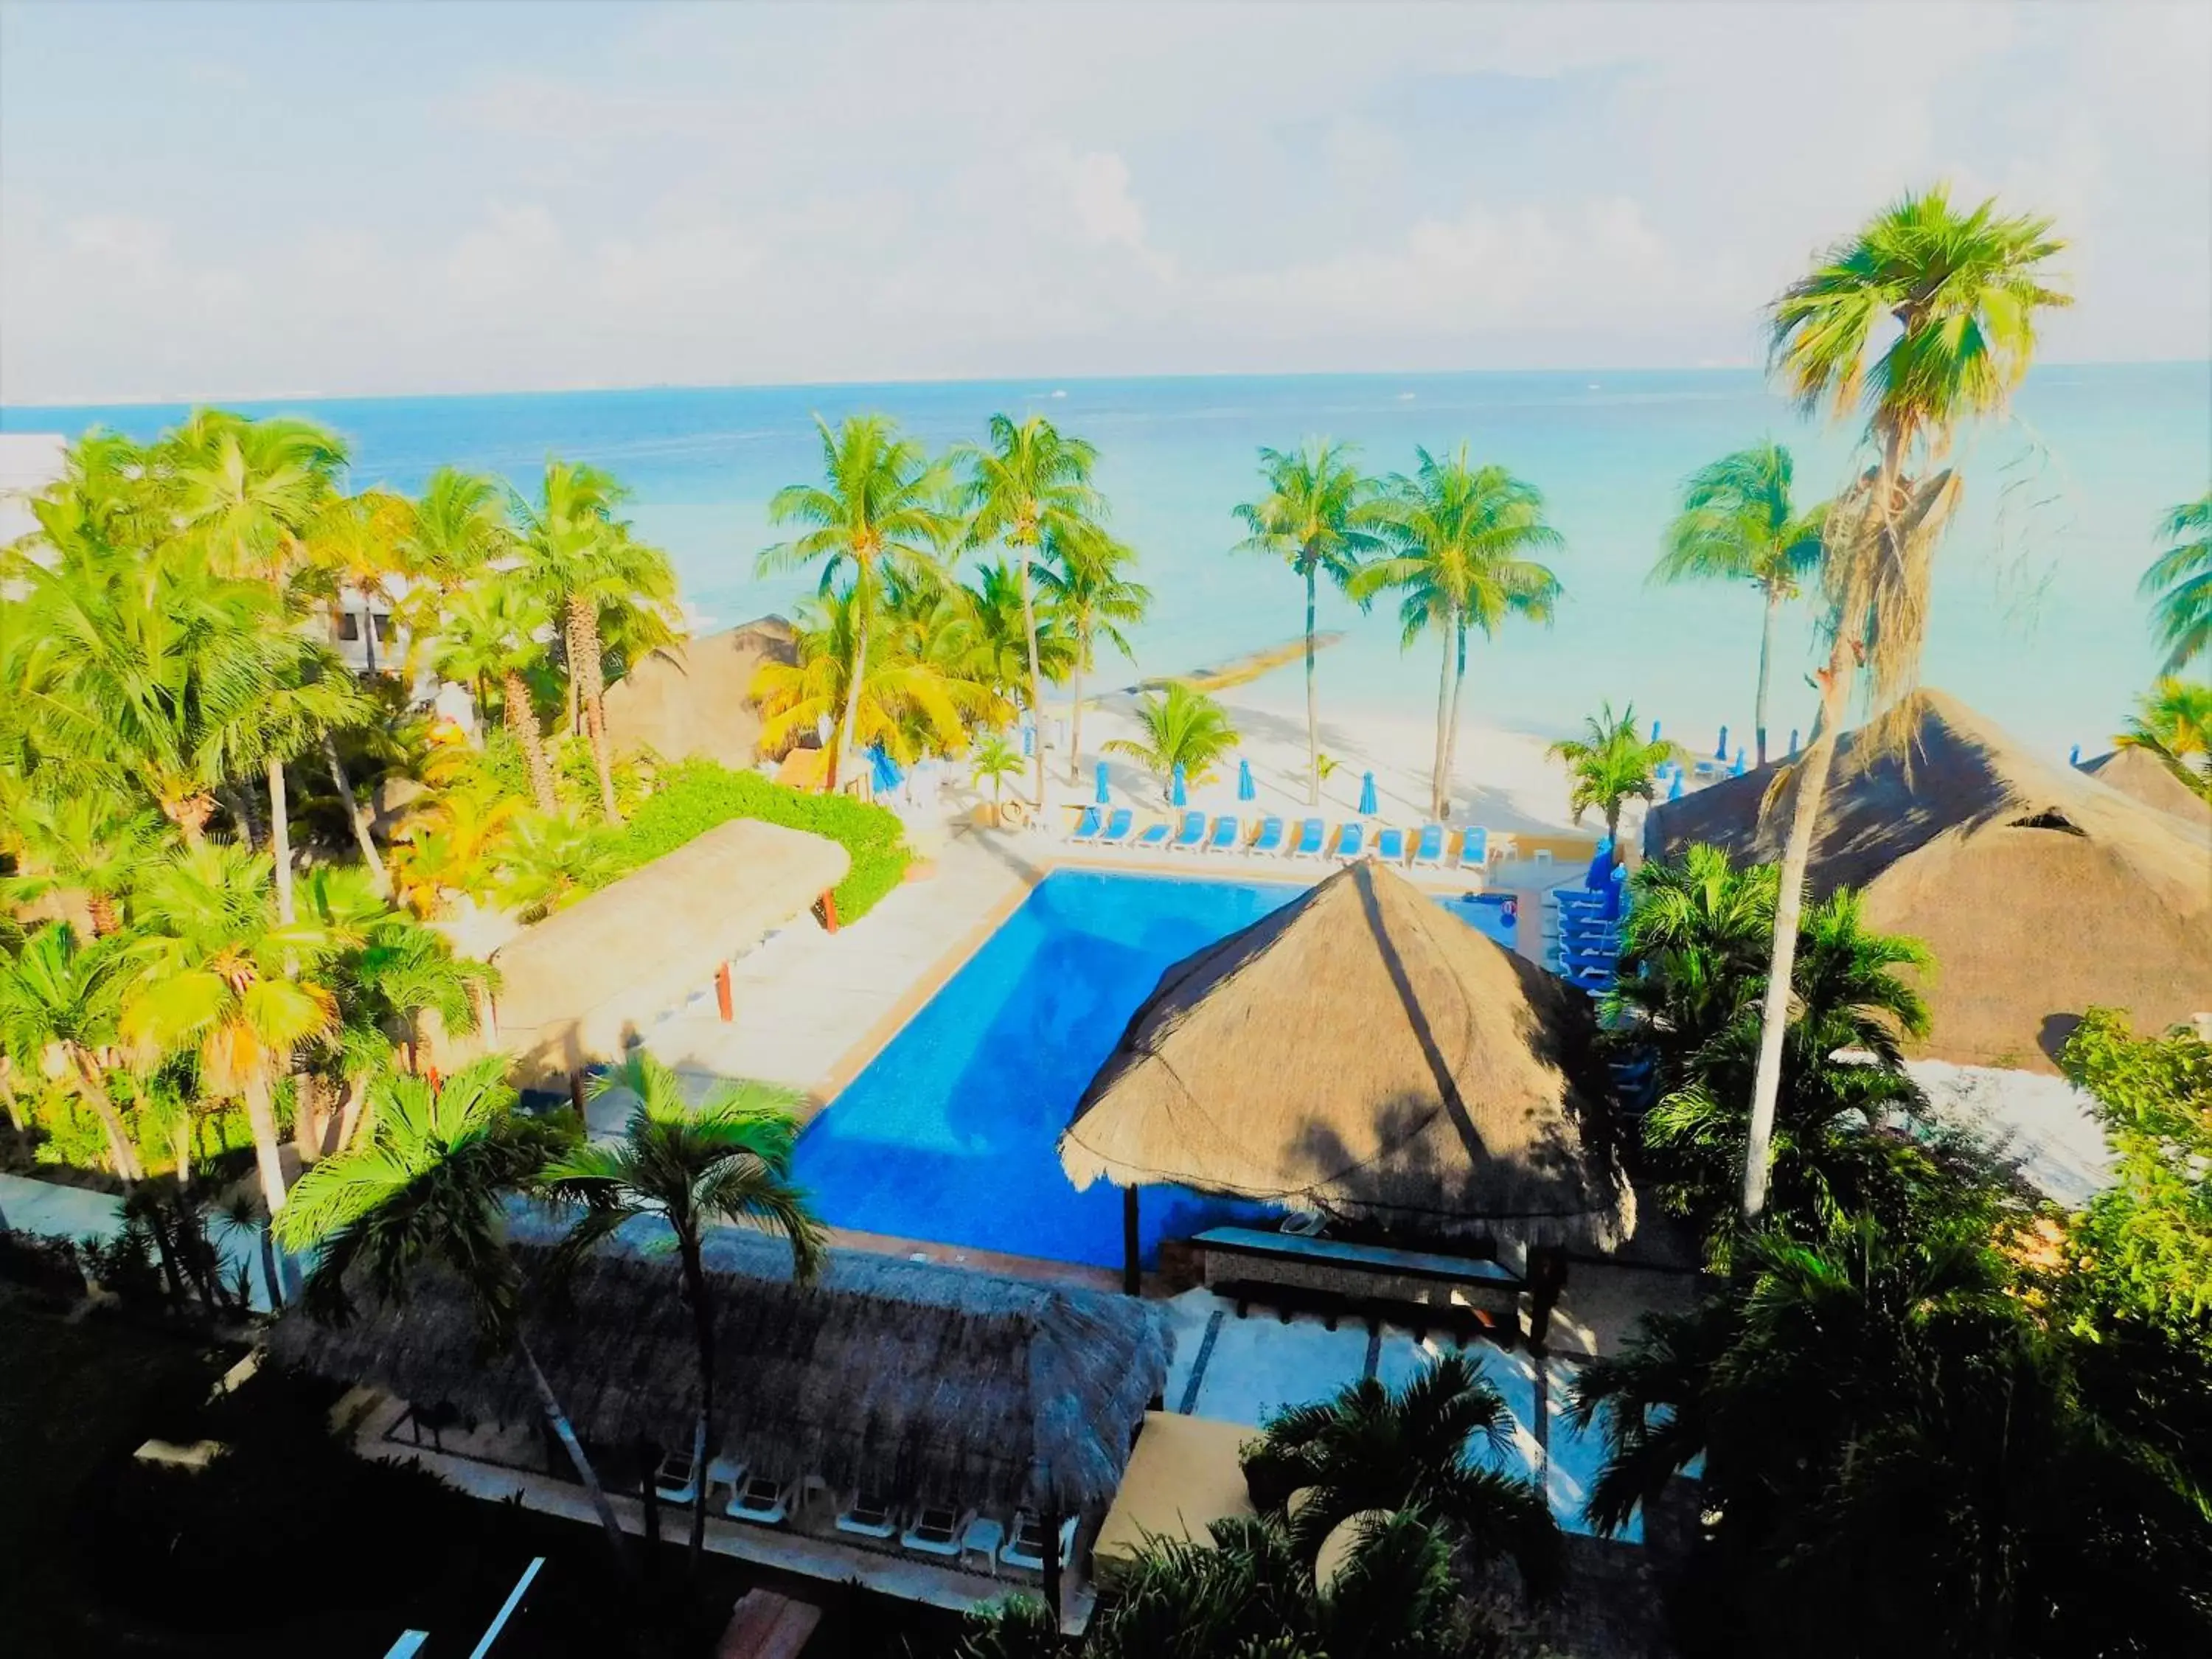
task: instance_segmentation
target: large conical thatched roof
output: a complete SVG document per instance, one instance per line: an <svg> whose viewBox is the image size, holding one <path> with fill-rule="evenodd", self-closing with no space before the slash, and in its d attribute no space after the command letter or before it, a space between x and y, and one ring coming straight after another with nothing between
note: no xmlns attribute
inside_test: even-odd
<svg viewBox="0 0 2212 1659"><path fill-rule="evenodd" d="M865 1483L897 1501L975 1502L1075 1512L1111 1498L1138 1423L1163 1385L1170 1344L1163 1309L1136 1299L838 1249L812 1286L793 1284L787 1247L762 1236L727 1230L711 1239L706 1257L718 1308L717 1450L780 1479L815 1473L840 1488ZM524 1333L555 1390L586 1441L626 1449L639 1435L660 1446L689 1445L696 1405L696 1346L673 1254L652 1247L666 1235L656 1223L635 1223L580 1267L566 1297L525 1316ZM352 1323L332 1329L292 1311L272 1334L275 1357L337 1380L370 1382L419 1405L449 1402L479 1421L536 1422L536 1397L521 1366L507 1352L480 1359L471 1311L453 1281L431 1272L398 1309L362 1304ZM547 1234L519 1220L517 1249L532 1273L545 1264Z"/></svg>
<svg viewBox="0 0 2212 1659"><path fill-rule="evenodd" d="M620 748L649 747L668 761L701 755L737 769L749 769L757 762L761 718L750 691L752 678L763 661L796 663L797 651L791 625L781 617L771 616L654 650L605 691L605 711L610 740Z"/></svg>
<svg viewBox="0 0 2212 1659"><path fill-rule="evenodd" d="M1982 716L1943 693L1923 691L1911 737L1903 752L1867 753L1856 732L1842 737L1809 871L1816 895L1844 884L1863 888L1869 925L1922 939L1936 959L1927 990L1935 1025L1922 1052L1960 1063L2055 1070L2051 1056L2077 1018L2090 1006L2116 1006L2154 1030L2212 1006L2212 832L2148 807L2068 767L2039 761ZM1786 813L1760 813L1777 769L1769 766L1655 808L1646 823L1646 852L1660 857L1695 842L1715 843L1742 859L1778 862L1787 832Z"/></svg>
<svg viewBox="0 0 2212 1659"><path fill-rule="evenodd" d="M1060 1143L1062 1164L1079 1187L1102 1176L1121 1186L1165 1183L1319 1208L1341 1216L1393 1220L1450 1236L1493 1236L1524 1243L1611 1247L1629 1231L1632 1201L1608 1154L1600 1105L1577 1091L1592 1024L1586 998L1497 945L1380 864L1359 863L1332 875L1301 899L1168 969L1088 1090Z"/></svg>
<svg viewBox="0 0 2212 1659"><path fill-rule="evenodd" d="M2081 763L2080 770L2121 793L2200 828L2212 828L2212 803L2177 778L2164 762L2147 749L2125 745Z"/></svg>

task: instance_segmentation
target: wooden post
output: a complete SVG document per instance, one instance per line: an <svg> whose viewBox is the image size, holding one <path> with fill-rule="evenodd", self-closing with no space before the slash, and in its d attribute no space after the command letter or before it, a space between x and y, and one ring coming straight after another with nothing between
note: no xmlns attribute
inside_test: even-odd
<svg viewBox="0 0 2212 1659"><path fill-rule="evenodd" d="M584 1073L580 1066L569 1073L569 1089L572 1103L580 1121L585 1117L586 1100Z"/></svg>
<svg viewBox="0 0 2212 1659"><path fill-rule="evenodd" d="M1057 1629L1062 1620L1062 1564L1060 1558L1060 1535L1063 1518L1057 1510L1048 1510L1043 1514L1042 1569L1043 1595Z"/></svg>
<svg viewBox="0 0 2212 1659"><path fill-rule="evenodd" d="M1531 1312L1528 1337L1529 1346L1540 1350L1546 1344L1552 1312L1566 1275L1566 1262L1564 1254L1553 1249L1530 1251L1528 1271L1531 1296Z"/></svg>
<svg viewBox="0 0 2212 1659"><path fill-rule="evenodd" d="M834 890L824 892L820 902L823 922L825 931L833 934L839 931L840 925Z"/></svg>
<svg viewBox="0 0 2212 1659"><path fill-rule="evenodd" d="M1139 1197L1138 1186L1131 1185L1123 1188L1124 1291L1132 1297L1140 1293Z"/></svg>
<svg viewBox="0 0 2212 1659"><path fill-rule="evenodd" d="M724 1023L731 1023L734 1018L732 983L730 963L726 960L718 964L715 975L715 985L719 1018Z"/></svg>

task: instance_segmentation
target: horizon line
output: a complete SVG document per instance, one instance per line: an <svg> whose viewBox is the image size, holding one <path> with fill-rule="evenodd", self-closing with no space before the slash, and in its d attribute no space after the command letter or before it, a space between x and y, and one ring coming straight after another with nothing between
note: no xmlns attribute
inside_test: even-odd
<svg viewBox="0 0 2212 1659"><path fill-rule="evenodd" d="M1252 371L1181 371L1116 374L919 375L885 379L853 377L781 381L666 380L623 384L604 383L411 392L283 391L210 394L151 393L20 402L0 399L0 415L92 410L327 403L352 403L625 395L675 392L847 391L854 389L1013 385L1025 380L1042 383L1047 390L1028 395L1049 398L1070 386L1126 385L1141 381L1410 380L1414 380L1540 375L1765 374L1756 363L1704 363L1678 365L1562 365L1532 368ZM2053 359L2040 361L2033 368L2161 368L2212 367L2212 356Z"/></svg>

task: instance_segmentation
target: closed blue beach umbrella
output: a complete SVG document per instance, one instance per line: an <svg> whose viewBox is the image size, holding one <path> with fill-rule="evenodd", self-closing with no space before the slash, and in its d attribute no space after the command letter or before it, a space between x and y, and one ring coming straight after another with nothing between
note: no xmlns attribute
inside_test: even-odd
<svg viewBox="0 0 2212 1659"><path fill-rule="evenodd" d="M1250 801L1255 799L1256 791L1249 761L1240 758L1237 797L1241 801Z"/></svg>
<svg viewBox="0 0 2212 1659"><path fill-rule="evenodd" d="M1660 720L1655 719L1652 723L1650 741L1655 744L1661 740L1662 728L1662 724Z"/></svg>
<svg viewBox="0 0 2212 1659"><path fill-rule="evenodd" d="M1358 810L1362 817L1374 817L1378 812L1378 799L1374 774L1370 770L1364 775Z"/></svg>
<svg viewBox="0 0 2212 1659"><path fill-rule="evenodd" d="M1798 753L1800 745L1800 736L1798 728L1791 728L1789 742L1789 754L1793 757Z"/></svg>
<svg viewBox="0 0 2212 1659"><path fill-rule="evenodd" d="M1740 746L1737 750L1732 767L1732 775L1741 776L1747 770L1747 760L1745 750Z"/></svg>
<svg viewBox="0 0 2212 1659"><path fill-rule="evenodd" d="M2077 743L2072 745L2069 754L2069 764L2078 767L2080 763L2081 753L2081 745Z"/></svg>
<svg viewBox="0 0 2212 1659"><path fill-rule="evenodd" d="M1026 757L1032 757L1035 753L1035 729L1025 719L1021 726L1023 755Z"/></svg>
<svg viewBox="0 0 2212 1659"><path fill-rule="evenodd" d="M1584 885L1587 890L1600 891L1610 879L1613 859L1613 842L1609 836L1600 839L1585 877Z"/></svg>
<svg viewBox="0 0 2212 1659"><path fill-rule="evenodd" d="M871 745L867 751L871 767L872 788L878 793L887 793L897 788L903 780L904 773L880 745Z"/></svg>
<svg viewBox="0 0 2212 1659"><path fill-rule="evenodd" d="M1096 801L1101 805L1109 804L1110 799L1107 763L1101 760L1096 765Z"/></svg>
<svg viewBox="0 0 2212 1659"><path fill-rule="evenodd" d="M1681 799L1685 789L1684 778L1682 774L1678 769L1674 776L1666 798L1670 801Z"/></svg>
<svg viewBox="0 0 2212 1659"><path fill-rule="evenodd" d="M1170 794L1170 803L1174 807L1182 808L1188 805L1185 767L1178 762L1173 769Z"/></svg>
<svg viewBox="0 0 2212 1659"><path fill-rule="evenodd" d="M1720 727L1718 740L1714 757L1717 760L1724 762L1728 759L1729 748L1728 744L1729 728L1724 725Z"/></svg>

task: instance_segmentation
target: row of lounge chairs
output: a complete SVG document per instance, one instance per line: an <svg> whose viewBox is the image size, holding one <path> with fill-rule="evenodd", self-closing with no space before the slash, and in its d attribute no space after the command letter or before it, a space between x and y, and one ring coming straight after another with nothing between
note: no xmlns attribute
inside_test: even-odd
<svg viewBox="0 0 2212 1659"><path fill-rule="evenodd" d="M1486 868L1493 854L1510 853L1512 839L1475 824L1455 831L1436 823L1412 831L1393 826L1374 827L1358 818L1331 827L1321 817L1306 817L1291 824L1280 817L1265 816L1247 822L1233 815L1209 816L1200 810L1182 811L1175 823L1156 822L1134 833L1134 812L1129 808L1085 807L1068 838L1071 844L1125 847L1169 852L1229 852L1297 858L1334 858L1346 862L1371 854L1383 862L1441 869L1454 860L1462 871Z"/></svg>
<svg viewBox="0 0 2212 1659"><path fill-rule="evenodd" d="M925 1503L897 1510L878 1494L862 1487L842 1502L831 1522L836 1533L887 1544L919 1557L964 1564L975 1556L995 1576L1001 1565L1041 1573L1047 1541L1045 1519L1030 1510L1018 1510L1009 1524L972 1508ZM827 1484L811 1476L802 1481L781 1480L724 1458L714 1458L706 1467L707 1499L711 1509L721 1492L728 1494L719 1508L729 1518L767 1527L787 1526L811 1492L829 1492ZM667 1452L653 1477L656 1498L675 1508L688 1508L697 1500L700 1468L688 1450ZM1060 1525L1057 1559L1066 1563L1073 1549L1078 1517L1069 1516Z"/></svg>

